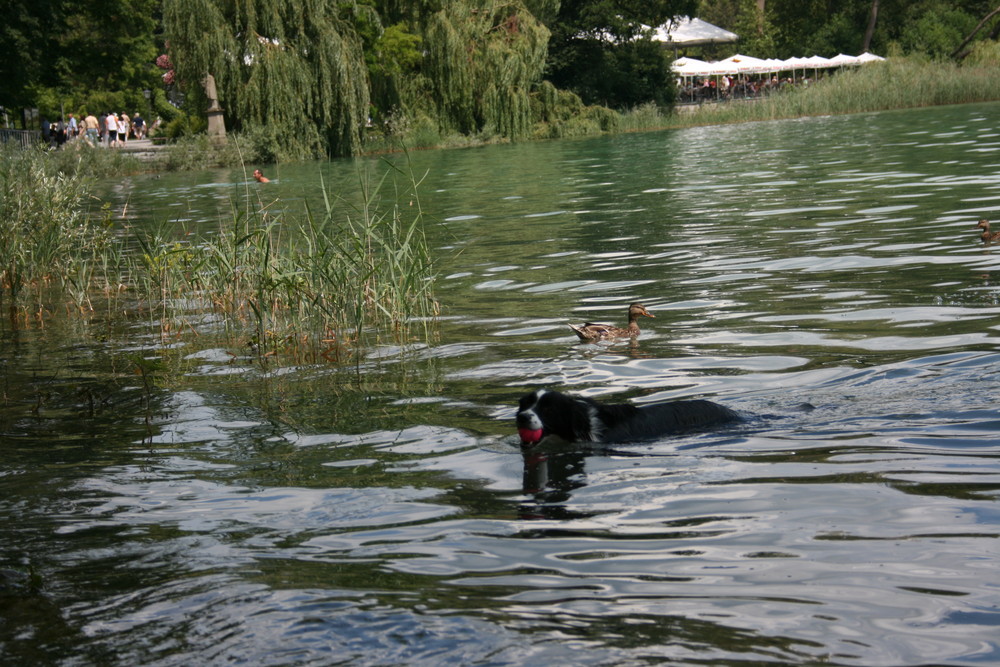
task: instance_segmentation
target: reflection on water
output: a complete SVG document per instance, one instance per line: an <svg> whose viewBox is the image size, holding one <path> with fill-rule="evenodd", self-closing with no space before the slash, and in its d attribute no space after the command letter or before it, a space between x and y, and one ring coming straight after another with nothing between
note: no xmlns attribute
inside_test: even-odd
<svg viewBox="0 0 1000 667"><path fill-rule="evenodd" d="M979 243L975 220L1000 216L1000 106L993 104L425 153L389 157L425 179L420 206L434 217L427 231L439 255L440 343L380 351L348 374L323 365L257 369L205 332L165 348L139 326L123 332L91 322L2 334L0 550L0 654L20 664L483 664L826 663L852 665L991 664L1000 661L1000 351L1000 255ZM521 455L512 422L518 396L536 385L634 403L705 396L751 415L744 424L600 450ZM108 194L135 225L173 220L211 233L233 201L294 214L319 194L319 177L349 200L362 173L378 161L281 165L268 188L249 182L242 170L136 178ZM642 301L654 314L636 343L579 344L566 324L585 320L617 322L631 301ZM136 354L163 358L151 386L133 373Z"/></svg>

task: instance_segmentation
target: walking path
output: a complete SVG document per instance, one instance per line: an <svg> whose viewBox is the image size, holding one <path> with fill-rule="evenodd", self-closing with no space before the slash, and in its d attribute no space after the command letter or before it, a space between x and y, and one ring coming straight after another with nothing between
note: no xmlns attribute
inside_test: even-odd
<svg viewBox="0 0 1000 667"><path fill-rule="evenodd" d="M128 141L122 146L117 147L115 150L119 150L133 154L140 160L150 160L155 159L157 153L165 149L166 145L159 145L155 144L149 139L133 139Z"/></svg>

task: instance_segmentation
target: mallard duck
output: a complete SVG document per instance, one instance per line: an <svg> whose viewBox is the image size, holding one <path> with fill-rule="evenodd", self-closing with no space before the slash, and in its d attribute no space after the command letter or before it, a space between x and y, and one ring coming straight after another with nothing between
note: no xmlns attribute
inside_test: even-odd
<svg viewBox="0 0 1000 667"><path fill-rule="evenodd" d="M981 238L984 242L989 243L997 241L1000 241L1000 231L990 233L990 222L984 218L979 220L977 227L984 230L981 235Z"/></svg>
<svg viewBox="0 0 1000 667"><path fill-rule="evenodd" d="M568 325L582 341L590 341L628 337L635 337L639 335L640 331L637 321L640 316L654 317L641 303L632 303L628 309L628 327L618 327L606 324L586 323L582 325Z"/></svg>

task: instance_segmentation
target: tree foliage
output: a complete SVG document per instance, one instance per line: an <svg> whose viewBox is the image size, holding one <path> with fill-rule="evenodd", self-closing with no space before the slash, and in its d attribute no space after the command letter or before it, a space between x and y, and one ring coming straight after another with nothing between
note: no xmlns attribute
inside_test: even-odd
<svg viewBox="0 0 1000 667"><path fill-rule="evenodd" d="M481 0L477 2L446 0L426 21L424 42L427 48L424 73L430 85L430 91L441 121L463 133L488 132L511 137L525 136L530 130L530 93L533 85L540 80L545 61L548 30L531 15L520 0Z"/></svg>
<svg viewBox="0 0 1000 667"><path fill-rule="evenodd" d="M950 55L983 18L997 7L994 0L828 0L702 0L698 14L704 19L735 32L741 36L738 48L749 55L782 58L818 54L831 56L840 53L857 54L865 50L881 53L917 54L940 58ZM994 17L982 38L996 40L1000 26L1000 17ZM865 39L874 6L876 19L869 42Z"/></svg>
<svg viewBox="0 0 1000 667"><path fill-rule="evenodd" d="M650 2L639 0L582 0L578 2L562 2L553 24L547 75L558 88L567 88L578 94L587 104L602 104L617 108L628 107L651 101L665 104L671 99L672 81L662 47L643 37L643 26L657 26L678 15L694 14L697 0L658 0Z"/></svg>
<svg viewBox="0 0 1000 667"><path fill-rule="evenodd" d="M207 102L200 83L208 73L214 76L228 126L237 129L252 126L268 128L278 139L297 148L299 153L322 150L338 155L357 152L368 111L368 78L363 49L355 24L378 19L355 3L334 4L325 0L165 0L164 7L165 34L179 85L200 104Z"/></svg>
<svg viewBox="0 0 1000 667"><path fill-rule="evenodd" d="M159 21L158 0L106 0L78 3L67 0L7 0L0 25L0 103L6 107L39 106L43 114L57 115L62 105L67 113L92 101L93 90L101 91L102 97L133 105L143 99L140 91L156 86L157 75L152 61L156 54L156 34ZM47 100L62 101L54 108L44 108Z"/></svg>
<svg viewBox="0 0 1000 667"><path fill-rule="evenodd" d="M649 39L644 26L659 26L675 15L697 16L741 35L738 44L696 48L687 55L718 59L738 51L760 57L856 54L866 49L883 55L902 54L992 62L999 50L1000 14L995 0L405 0L95 0L81 4L65 0L9 0L0 27L0 106L38 106L43 114L87 110L147 111L142 91L150 88L157 113L170 117L164 92L178 93L196 125L208 105L200 81L212 73L229 130L249 130L279 157L358 152L370 117L375 127L399 134L416 125L438 131L517 138L565 127L610 126L612 118L594 104L619 109L650 103L670 105L673 84L667 61L674 55ZM159 70L154 63L166 45L173 69Z"/></svg>

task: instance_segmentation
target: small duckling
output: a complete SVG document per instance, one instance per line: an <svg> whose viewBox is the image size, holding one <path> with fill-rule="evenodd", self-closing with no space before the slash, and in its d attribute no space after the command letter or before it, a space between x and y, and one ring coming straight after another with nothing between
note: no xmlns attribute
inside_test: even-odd
<svg viewBox="0 0 1000 667"><path fill-rule="evenodd" d="M981 235L982 241L988 244L996 241L1000 241L1000 231L991 233L989 221L984 218L979 220L977 227L984 230Z"/></svg>

